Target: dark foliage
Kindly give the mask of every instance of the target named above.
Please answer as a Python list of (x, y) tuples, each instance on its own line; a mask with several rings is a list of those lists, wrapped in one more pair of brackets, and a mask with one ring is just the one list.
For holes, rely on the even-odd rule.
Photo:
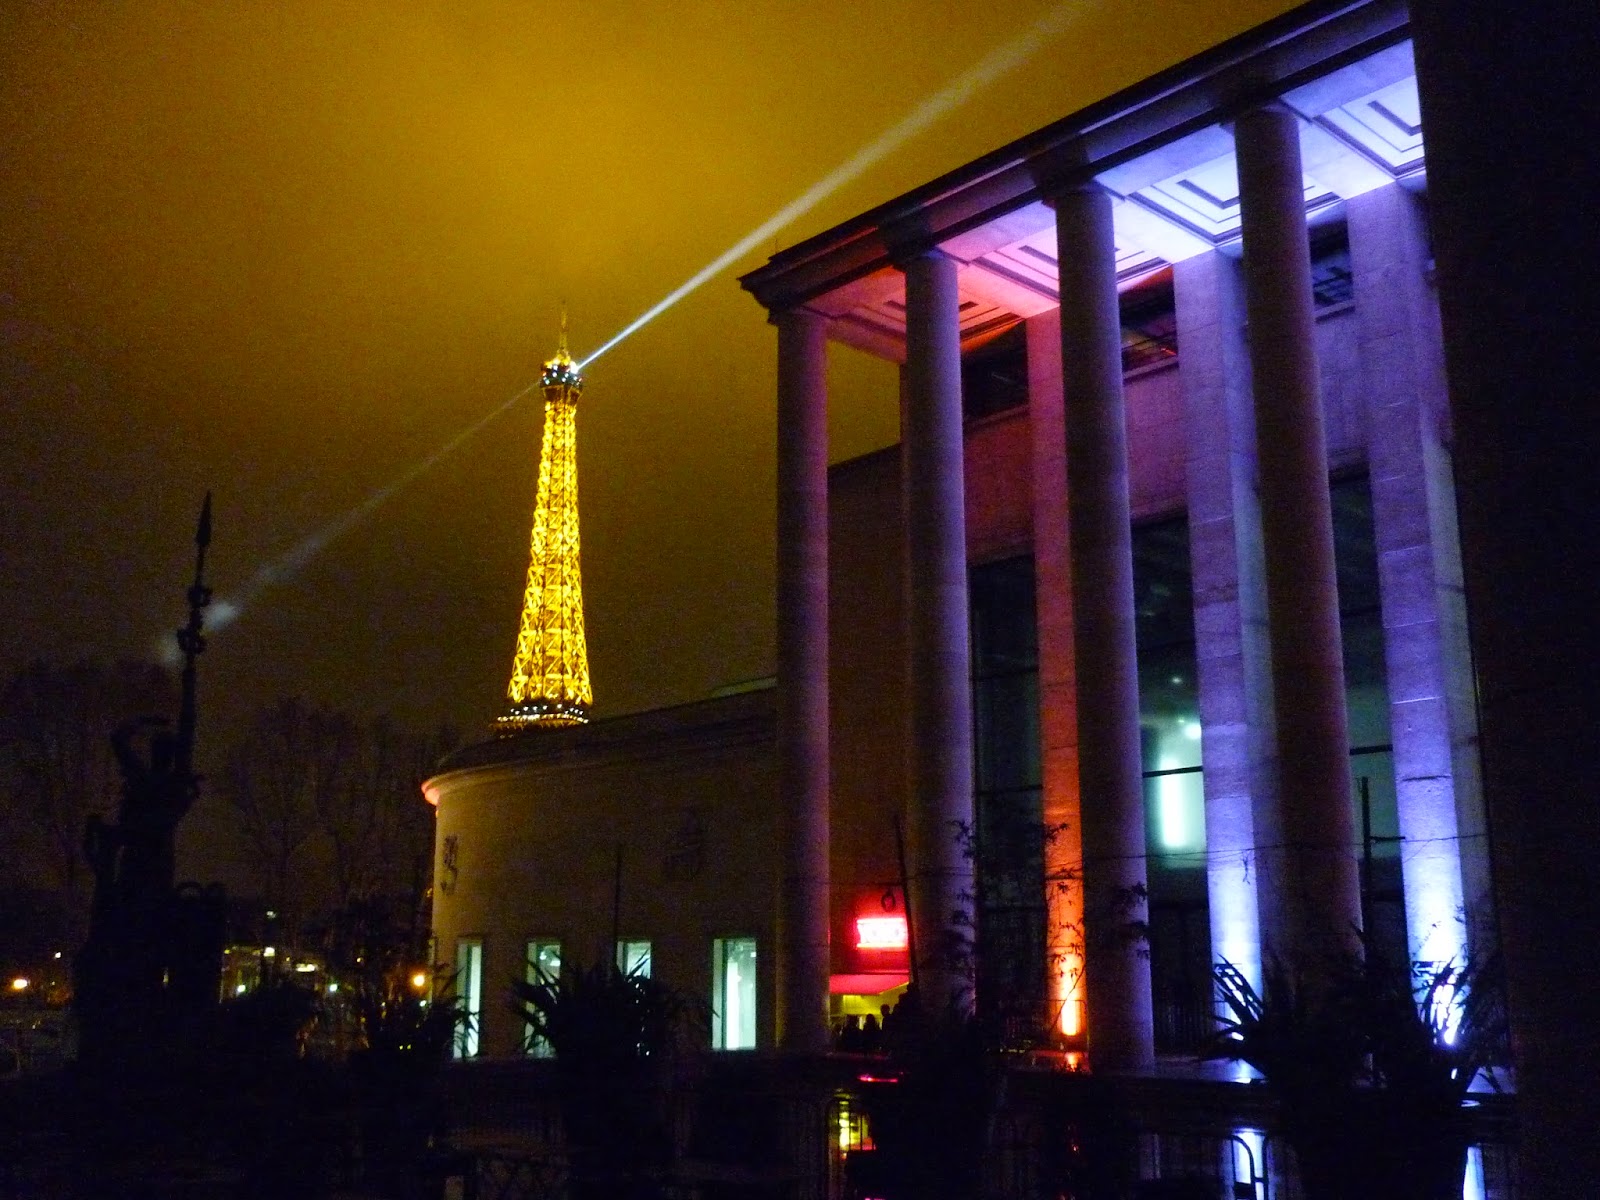
[(1282, 1132), (1295, 1151), (1308, 1200), (1328, 1200), (1357, 1195), (1382, 1200), (1455, 1200), (1461, 1193), (1467, 1143), (1463, 1104), (1474, 1078), (1505, 1058), (1505, 1026), (1497, 962), (1413, 969), (1386, 961), (1368, 940), (1363, 955), (1312, 964), (1269, 961), (1260, 993), (1228, 962), (1217, 965), (1218, 989), (1229, 1011), (1207, 1056), (1244, 1061), (1261, 1073), (1279, 1101)]
[(979, 1021), (972, 1015), (953, 1012), (931, 1016), (917, 1012), (913, 998), (900, 1002), (907, 1012), (896, 1011), (898, 1029), (889, 1047), (892, 1072), (883, 1082), (864, 1084), (863, 1099), (876, 1147), (874, 1170), (876, 1182), (888, 1200), (906, 1200), (968, 1197), (980, 1194), (981, 1167), (998, 1098), (999, 1067), (987, 1052)]
[(555, 1058), (567, 1144), (574, 1171), (575, 1195), (648, 1197), (674, 1151), (667, 1109), (674, 1057), (686, 1028), (704, 1023), (704, 1009), (649, 977), (603, 962), (562, 971), (560, 977), (513, 982), (513, 1008), (529, 1026), (531, 1036), (545, 1040)]

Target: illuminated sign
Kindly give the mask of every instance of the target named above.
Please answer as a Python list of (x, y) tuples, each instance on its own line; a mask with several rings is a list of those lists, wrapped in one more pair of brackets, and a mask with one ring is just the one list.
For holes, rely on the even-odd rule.
[(902, 915), (858, 917), (856, 921), (857, 939), (856, 945), (858, 949), (886, 950), (902, 950), (908, 948), (908, 932), (906, 918)]

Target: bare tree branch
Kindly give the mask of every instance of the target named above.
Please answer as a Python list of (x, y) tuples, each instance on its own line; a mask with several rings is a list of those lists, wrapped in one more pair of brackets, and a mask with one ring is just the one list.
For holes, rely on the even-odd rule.
[(0, 809), (20, 844), (29, 849), (43, 868), (39, 881), (75, 896), (84, 877), (82, 843), (86, 819), (92, 813), (111, 811), (116, 805), (118, 777), (111, 745), (111, 732), (131, 719), (168, 714), (173, 706), (173, 682), (158, 666), (124, 661), (110, 666), (85, 662), (66, 668), (37, 662), (17, 673), (0, 694)]

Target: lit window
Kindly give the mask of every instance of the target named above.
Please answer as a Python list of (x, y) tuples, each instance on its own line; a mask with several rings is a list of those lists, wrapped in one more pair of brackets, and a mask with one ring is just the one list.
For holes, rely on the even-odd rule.
[(625, 974), (648, 978), (652, 976), (652, 958), (651, 943), (648, 939), (617, 942), (616, 959), (618, 968)]
[[(526, 981), (532, 985), (553, 983), (559, 979), (561, 967), (561, 943), (554, 941), (528, 941), (526, 949)], [(547, 1040), (536, 1035), (533, 1027), (530, 1023), (525, 1029), (524, 1045), (527, 1053), (535, 1057), (551, 1057), (552, 1050)]]
[(1198, 768), (1175, 765), (1175, 759), (1164, 756), (1157, 760), (1161, 769), (1147, 774), (1147, 793), (1153, 790), (1155, 824), (1158, 843), (1162, 851), (1172, 853), (1198, 853), (1205, 849), (1203, 776)]
[(455, 966), (456, 970), (455, 988), (462, 1015), (462, 1022), (457, 1029), (454, 1046), (454, 1058), (461, 1059), (476, 1057), (480, 1051), (480, 1025), (482, 1006), (483, 960), (483, 944), (481, 938), (462, 938), (457, 941)]
[(713, 940), (712, 989), (712, 1048), (716, 1050), (754, 1049), (756, 1045), (756, 940), (752, 938), (721, 938)]

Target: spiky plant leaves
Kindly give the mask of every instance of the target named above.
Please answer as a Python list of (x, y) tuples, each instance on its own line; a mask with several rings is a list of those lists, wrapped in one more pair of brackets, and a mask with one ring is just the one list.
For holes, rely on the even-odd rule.
[(671, 1063), (684, 1029), (703, 1021), (703, 1008), (640, 972), (623, 972), (610, 962), (566, 968), (557, 978), (537, 973), (533, 980), (513, 982), (512, 1007), (526, 1023), (530, 1037), (547, 1042), (555, 1059), (568, 1150), (573, 1156), (579, 1193), (600, 1195), (606, 1176), (617, 1173), (636, 1179), (665, 1163), (671, 1155), (671, 1138), (665, 1110)]
[(1215, 971), (1218, 994), (1227, 1011), (1207, 1056), (1247, 1062), (1259, 1071), (1279, 1100), (1281, 1131), (1296, 1151), (1306, 1195), (1312, 1200), (1359, 1195), (1373, 1200), (1458, 1197), (1467, 1146), (1462, 1104), (1474, 1078), (1504, 1056), (1504, 1020), (1496, 962), (1407, 969), (1389, 963), (1368, 938), (1363, 938), (1363, 954), (1307, 964), (1268, 960), (1260, 993), (1231, 963), (1219, 963)]

